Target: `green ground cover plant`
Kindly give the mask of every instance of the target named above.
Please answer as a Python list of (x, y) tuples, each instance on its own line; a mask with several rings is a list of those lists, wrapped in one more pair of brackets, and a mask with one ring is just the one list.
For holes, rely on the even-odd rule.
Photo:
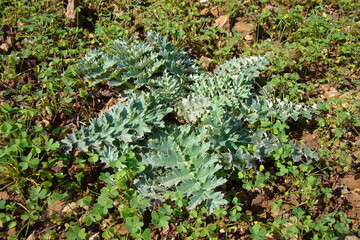
[(359, 152), (359, 3), (350, 0), (334, 1), (232, 1), (213, 0), (203, 1), (159, 0), (79, 1), (77, 20), (65, 18), (67, 1), (50, 1), (0, 0), (0, 235), (5, 239), (245, 239), (340, 239), (359, 236), (358, 194)]

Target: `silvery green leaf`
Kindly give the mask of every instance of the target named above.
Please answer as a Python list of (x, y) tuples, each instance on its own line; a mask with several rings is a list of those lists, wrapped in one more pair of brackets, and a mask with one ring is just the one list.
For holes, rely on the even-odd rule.
[(217, 207), (228, 203), (225, 199), (223, 194), (218, 192), (212, 192), (208, 194), (208, 199), (206, 201), (206, 206), (208, 210), (208, 214), (211, 214)]
[(188, 204), (188, 206), (190, 210), (193, 209), (199, 205), (199, 204), (208, 199), (205, 191), (200, 190), (198, 191), (193, 192), (190, 198), (190, 200)]
[(201, 183), (195, 179), (186, 179), (188, 180), (184, 181), (176, 188), (177, 192), (181, 192), (182, 193), (186, 196), (190, 196), (192, 193), (201, 189)]
[(98, 154), (100, 158), (101, 161), (105, 163), (108, 168), (112, 162), (117, 161), (119, 158), (119, 153), (118, 149), (112, 146), (104, 146), (98, 149)]
[(175, 168), (174, 170), (163, 177), (159, 178), (159, 182), (164, 186), (168, 188), (172, 186), (176, 186), (177, 185), (181, 182), (187, 179), (188, 177), (186, 174), (185, 176), (182, 169), (177, 169)]

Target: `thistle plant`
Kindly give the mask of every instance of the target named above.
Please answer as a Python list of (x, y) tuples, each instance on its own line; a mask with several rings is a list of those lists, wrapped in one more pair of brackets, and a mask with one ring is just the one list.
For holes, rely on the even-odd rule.
[[(134, 152), (139, 162), (145, 166), (139, 171), (134, 183), (140, 193), (145, 197), (153, 201), (164, 201), (164, 194), (169, 194), (174, 201), (181, 196), (189, 199), (189, 210), (204, 204), (210, 213), (218, 206), (227, 202), (219, 187), (225, 184), (232, 171), (244, 171), (256, 167), (259, 162), (281, 159), (310, 162), (317, 159), (317, 154), (306, 147), (300, 146), (290, 140), (261, 127), (261, 121), (276, 121), (284, 122), (290, 118), (296, 120), (300, 117), (311, 118), (311, 114), (317, 110), (313, 107), (306, 107), (270, 96), (254, 89), (254, 81), (269, 62), (263, 57), (235, 58), (223, 64), (211, 74), (206, 73), (194, 64), (192, 60), (168, 41), (150, 31), (145, 43), (129, 39), (119, 39), (106, 52), (94, 51), (80, 61), (80, 71), (88, 81), (94, 84), (105, 81), (111, 86), (120, 86), (122, 96), (127, 95), (127, 101), (121, 101), (101, 114), (90, 124), (72, 132), (62, 141), (64, 147), (69, 151), (74, 148), (84, 152), (92, 151), (99, 155), (100, 160), (117, 171), (127, 169), (127, 163), (111, 165), (128, 152)], [(277, 154), (284, 148), (290, 149), (286, 155)]]

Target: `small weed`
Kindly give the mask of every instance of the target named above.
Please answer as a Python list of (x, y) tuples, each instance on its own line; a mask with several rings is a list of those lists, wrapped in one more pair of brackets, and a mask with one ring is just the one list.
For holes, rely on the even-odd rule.
[(256, 224), (249, 228), (249, 229), (251, 233), (251, 238), (254, 239), (260, 240), (263, 239), (267, 239), (267, 230), (265, 228), (264, 229), (260, 223), (256, 223)]

